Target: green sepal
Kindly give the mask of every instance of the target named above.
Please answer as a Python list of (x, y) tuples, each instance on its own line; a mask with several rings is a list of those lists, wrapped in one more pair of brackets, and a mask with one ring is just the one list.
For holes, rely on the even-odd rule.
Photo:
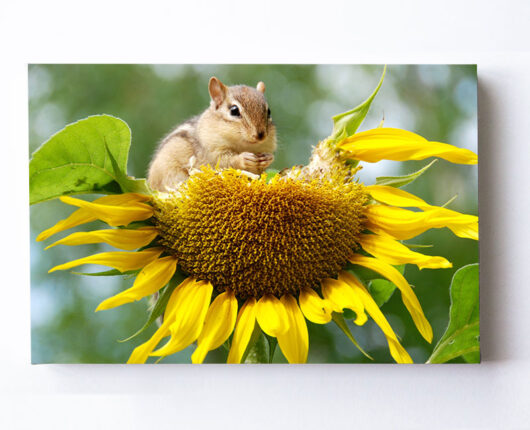
[(451, 204), (454, 200), (456, 200), (457, 197), (458, 199), (458, 194), (455, 195), (448, 200), (447, 202), (440, 206), (440, 207), (444, 208)]
[(332, 133), (328, 139), (330, 141), (337, 142), (346, 138), (354, 134), (357, 130), (365, 118), (375, 97), (382, 85), (386, 72), (386, 64), (381, 77), (377, 86), (371, 95), (361, 104), (351, 110), (332, 117), (333, 123), (333, 129)]
[(374, 359), (367, 353), (366, 353), (358, 343), (351, 332), (342, 314), (336, 312), (332, 312), (332, 319), (334, 322), (348, 338), (357, 348), (361, 353), (371, 360)]
[(131, 141), (131, 132), (127, 124), (120, 119), (109, 115), (95, 115), (68, 125), (45, 142), (33, 153), (29, 164), (30, 204), (34, 204), (56, 198), (65, 195), (95, 193), (102, 194), (110, 194), (119, 193), (120, 189), (115, 176), (115, 170), (108, 156), (108, 151), (112, 154), (119, 170), (126, 171), (128, 155)]
[(433, 246), (433, 244), (413, 244), (403, 243), (403, 245), (404, 245), (411, 249), (415, 249), (432, 248)]
[(71, 273), (76, 275), (93, 276), (119, 276), (121, 275), (125, 276), (136, 275), (141, 270), (134, 270), (123, 272), (120, 271), (116, 269), (112, 269), (106, 271), (87, 273), (89, 272), (78, 272), (72, 271)]
[(142, 327), (135, 333), (129, 337), (122, 340), (118, 340), (118, 342), (125, 342), (130, 340), (134, 338), (143, 332), (155, 322), (157, 318), (161, 316), (165, 310), (168, 302), (171, 295), (175, 289), (187, 276), (177, 271), (170, 281), (167, 286), (162, 289), (157, 300), (150, 313), (146, 321)]
[(480, 335), (479, 312), (479, 265), (477, 263), (462, 267), (454, 274), (450, 289), (451, 302), (449, 324), (444, 334), (437, 344), (427, 363), (444, 363), (460, 356), (470, 363), (480, 363)]
[[(142, 221), (134, 221), (127, 225), (123, 226), (119, 226), (115, 227), (118, 229), (135, 230), (142, 228), (142, 227), (153, 226), (153, 222), (150, 222), (150, 220), (146, 220)], [(144, 249), (148, 247), (146, 246), (145, 246), (139, 249)]]
[(273, 361), (274, 354), (276, 350), (278, 343), (277, 339), (266, 334), (265, 335), (266, 339), (268, 343), (268, 352), (269, 350), (268, 358), (268, 362), (270, 365)]
[(410, 174), (401, 176), (385, 176), (377, 177), (376, 180), (375, 185), (383, 185), (390, 186), (398, 188), (408, 184), (414, 181), (420, 176), (435, 163), (438, 159), (435, 159), (419, 170)]
[(255, 324), (254, 329), (246, 349), (242, 357), (241, 362), (242, 363), (250, 364), (267, 363), (269, 362), (269, 350), (268, 343), (265, 336), (262, 331), (259, 325), (256, 320)]

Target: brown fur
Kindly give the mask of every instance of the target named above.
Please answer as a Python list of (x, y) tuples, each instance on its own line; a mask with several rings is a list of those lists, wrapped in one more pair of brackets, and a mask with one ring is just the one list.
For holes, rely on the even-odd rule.
[[(242, 85), (227, 87), (213, 76), (209, 83), (209, 91), (211, 98), (211, 104), (202, 114), (187, 121), (176, 128), (163, 139), (149, 167), (148, 180), (150, 188), (161, 191), (169, 191), (176, 188), (180, 183), (188, 178), (190, 170), (206, 164), (223, 168), (233, 168), (245, 170), (257, 174), (261, 173), (274, 161), (273, 153), (276, 148), (276, 128), (267, 114), (268, 105), (264, 96), (265, 86), (263, 82), (259, 82), (256, 89)], [(232, 105), (238, 106), (241, 117), (231, 116), (229, 110)], [(263, 137), (259, 138), (261, 132)]]

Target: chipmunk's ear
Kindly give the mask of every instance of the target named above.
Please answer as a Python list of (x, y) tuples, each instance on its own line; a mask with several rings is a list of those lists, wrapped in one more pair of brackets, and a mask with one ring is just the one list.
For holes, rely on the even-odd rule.
[(209, 83), (209, 93), (212, 100), (215, 104), (216, 108), (217, 108), (222, 104), (226, 97), (227, 93), (227, 88), (219, 79), (215, 77), (211, 77)]
[(257, 90), (258, 91), (262, 93), (264, 93), (266, 88), (264, 82), (260, 81), (260, 83), (259, 81), (256, 88)]

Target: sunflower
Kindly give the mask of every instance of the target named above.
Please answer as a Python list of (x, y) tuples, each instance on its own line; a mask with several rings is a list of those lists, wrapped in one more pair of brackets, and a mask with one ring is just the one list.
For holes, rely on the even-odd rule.
[[(364, 185), (355, 178), (361, 162), (422, 160), (433, 156), (455, 163), (475, 165), (478, 157), (473, 152), (444, 143), (430, 142), (411, 132), (390, 128), (377, 128), (337, 139), (326, 139), (317, 145), (307, 166), (289, 169), (273, 176), (265, 174), (257, 176), (233, 169), (220, 170), (205, 166), (195, 172), (172, 193), (129, 193), (105, 196), (90, 202), (67, 196), (59, 197), (64, 203), (78, 207), (70, 216), (39, 235), (37, 240), (44, 240), (57, 233), (94, 220), (101, 220), (113, 228), (72, 234), (50, 245), (79, 245), (93, 243), (106, 243), (122, 250), (96, 254), (54, 267), (49, 271), (64, 270), (85, 264), (106, 265), (120, 272), (135, 274), (133, 286), (103, 301), (96, 310), (107, 310), (160, 293), (163, 321), (150, 339), (133, 350), (127, 363), (145, 363), (150, 356), (163, 357), (173, 354), (196, 342), (197, 346), (191, 357), (193, 363), (202, 363), (208, 352), (225, 344), (229, 347), (227, 363), (239, 363), (244, 360), (257, 330), (276, 340), (288, 363), (303, 363), (307, 360), (309, 341), (306, 320), (319, 324), (327, 324), (348, 310), (355, 313), (355, 324), (362, 326), (371, 317), (386, 337), (391, 356), (398, 364), (413, 362), (357, 272), (359, 268), (368, 269), (393, 283), (401, 293), (403, 303), (418, 330), (427, 342), (432, 342), (432, 329), (413, 290), (395, 265), (414, 264), (421, 269), (450, 268), (452, 264), (443, 257), (427, 255), (414, 251), (401, 242), (433, 228), (447, 227), (458, 237), (478, 240), (478, 217), (432, 205), (410, 193), (388, 185)], [(171, 282), (179, 273), (187, 276), (178, 285)]]

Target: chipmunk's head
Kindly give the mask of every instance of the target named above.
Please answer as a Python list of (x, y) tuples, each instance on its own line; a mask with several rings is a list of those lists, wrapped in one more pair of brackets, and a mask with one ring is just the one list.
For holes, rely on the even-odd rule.
[(276, 141), (276, 130), (271, 117), (271, 111), (264, 95), (266, 85), (260, 81), (255, 88), (243, 85), (226, 87), (217, 77), (212, 77), (209, 82), (209, 92), (211, 99), (210, 112), (218, 119), (224, 123), (224, 127), (220, 127), (224, 139), (237, 140), (243, 145), (242, 150), (259, 151), (264, 148), (275, 150)]

